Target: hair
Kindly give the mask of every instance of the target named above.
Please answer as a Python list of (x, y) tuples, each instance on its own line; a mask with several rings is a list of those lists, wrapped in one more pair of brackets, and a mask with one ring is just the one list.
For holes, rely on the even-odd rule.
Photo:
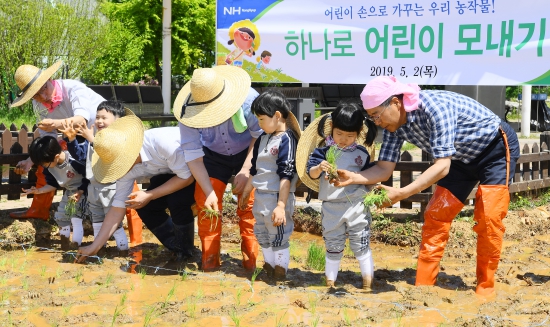
[(112, 113), (115, 117), (119, 118), (124, 117), (126, 113), (122, 102), (114, 100), (108, 100), (100, 103), (97, 108), (97, 111), (102, 110)]
[(260, 57), (261, 55), (261, 58), (263, 58), (267, 56), (272, 56), (272, 55), (269, 51), (265, 50), (261, 53)]
[(396, 94), (398, 95), (393, 95), (388, 98), (382, 103), (381, 102), (380, 106), (386, 107), (390, 105), (391, 104), (391, 100), (395, 97), (397, 97), (402, 103), (404, 95), (402, 94)]
[(34, 139), (30, 146), (30, 157), (34, 164), (41, 165), (45, 163), (49, 163), (55, 161), (55, 156), (61, 153), (62, 149), (57, 139), (51, 136), (45, 136), (43, 137), (38, 137)]
[(283, 118), (286, 119), (291, 111), (291, 105), (283, 94), (279, 91), (272, 89), (268, 89), (268, 90), (259, 95), (252, 103), (251, 108), (252, 113), (258, 116), (261, 115), (265, 115), (271, 118), (274, 116), (277, 111), (280, 112)]
[[(236, 29), (243, 32), (245, 32), (254, 40), (255, 40), (255, 36), (254, 32), (250, 29), (246, 27), (243, 27)], [(230, 45), (234, 43), (234, 41), (235, 40), (231, 39), (228, 41), (228, 45)], [(255, 55), (255, 51), (253, 49), (252, 54), (253, 55)]]
[(365, 145), (369, 146), (372, 145), (377, 134), (377, 127), (374, 122), (373, 122), (365, 118), (366, 113), (358, 101), (351, 99), (347, 99), (339, 102), (335, 110), (329, 115), (323, 116), (319, 122), (317, 129), (318, 135), (324, 139), (327, 135), (324, 135), (324, 127), (327, 119), (330, 117), (332, 121), (332, 129), (337, 128), (346, 132), (355, 132), (359, 135), (361, 133), (363, 126), (367, 126), (368, 130), (365, 140)]

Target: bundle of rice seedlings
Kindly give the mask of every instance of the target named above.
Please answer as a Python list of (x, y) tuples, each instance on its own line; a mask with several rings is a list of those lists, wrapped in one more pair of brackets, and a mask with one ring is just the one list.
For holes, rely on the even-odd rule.
[(220, 218), (220, 212), (213, 209), (203, 208), (202, 212), (203, 212), (204, 216), (200, 219), (209, 219), (211, 224), (210, 225), (210, 231), (212, 231), (216, 229)]
[(71, 217), (75, 217), (77, 213), (76, 198), (75, 199), (76, 194), (72, 194), (68, 199), (67, 203), (65, 207), (65, 212), (67, 216)]
[(336, 179), (338, 179), (337, 168), (336, 161), (341, 157), (342, 153), (342, 152), (337, 146), (333, 145), (329, 149), (326, 154), (326, 161), (331, 165), (331, 169), (328, 173), (329, 180)]
[(391, 201), (388, 196), (386, 190), (382, 188), (381, 189), (377, 188), (373, 188), (370, 192), (366, 193), (363, 199), (363, 203), (366, 208), (370, 207), (375, 206), (379, 207), (386, 203), (388, 203)]

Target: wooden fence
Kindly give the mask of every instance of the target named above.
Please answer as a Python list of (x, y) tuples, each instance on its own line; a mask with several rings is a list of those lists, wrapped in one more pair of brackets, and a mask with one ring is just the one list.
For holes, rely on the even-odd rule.
[[(32, 168), (27, 177), (23, 177), (14, 173), (12, 169), (6, 167), (14, 167), (18, 162), (27, 158), (29, 146), (34, 138), (39, 135), (35, 125), (32, 132), (27, 132), (27, 128), (23, 125), (19, 131), (13, 123), (8, 130), (4, 125), (0, 123), (0, 166), (4, 167), (0, 187), (0, 195), (8, 195), (8, 200), (16, 200), (21, 198), (20, 188), (28, 188), (34, 185), (36, 181), (36, 177)], [(531, 148), (525, 144), (515, 168), (510, 169), (514, 175), (510, 190), (512, 194), (541, 189), (550, 187), (549, 169), (550, 165), (550, 153), (547, 146), (550, 142), (550, 132), (545, 132), (540, 134), (540, 147), (536, 142)], [(413, 161), (413, 156), (406, 150), (401, 156), (401, 160), (396, 166), (395, 172), (391, 178), (382, 184), (393, 186), (394, 180), (399, 180), (399, 187), (403, 187), (413, 182), (413, 174), (425, 171), (433, 162), (431, 157), (423, 151), (421, 161)], [(413, 203), (420, 203), (421, 212), (423, 212), (432, 195), (433, 186), (400, 202), (400, 208), (412, 208)], [(468, 199), (475, 199), (476, 187), (470, 194)], [(299, 190), (303, 191), (307, 190), (304, 186)]]

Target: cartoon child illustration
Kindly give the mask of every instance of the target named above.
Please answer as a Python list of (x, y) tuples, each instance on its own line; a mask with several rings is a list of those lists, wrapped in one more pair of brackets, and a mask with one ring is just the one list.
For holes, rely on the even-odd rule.
[(256, 70), (259, 71), (260, 71), (262, 67), (267, 70), (267, 68), (265, 65), (269, 64), (272, 55), (269, 51), (265, 50), (264, 50), (258, 58), (257, 56), (257, 60), (258, 64), (256, 66)]
[(232, 65), (242, 67), (243, 63), (243, 56), (246, 55), (251, 58), (258, 49), (260, 45), (260, 38), (259, 33), (255, 25), (250, 20), (246, 19), (233, 23), (229, 30), (229, 35), (230, 39), (228, 42), (229, 45), (234, 44), (236, 48), (232, 52), (228, 54), (225, 61), (228, 65)]

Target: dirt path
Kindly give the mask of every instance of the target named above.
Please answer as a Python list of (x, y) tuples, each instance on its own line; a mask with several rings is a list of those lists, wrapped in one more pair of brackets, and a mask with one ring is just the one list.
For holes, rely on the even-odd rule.
[[(42, 222), (16, 222), (6, 217), (6, 209), (0, 213), (0, 241), (22, 243), (36, 241), (36, 245), (52, 250), (42, 250), (36, 247), (4, 246), (0, 253), (0, 326), (203, 326), (545, 326), (550, 325), (550, 246), (550, 223), (546, 208), (511, 213), (505, 220), (507, 229), (501, 262), (497, 274), (497, 296), (491, 300), (477, 298), (475, 294), (475, 235), (472, 231), (473, 221), (466, 210), (453, 224), (450, 239), (436, 287), (414, 287), (416, 258), (421, 225), (414, 215), (405, 211), (388, 213), (374, 220), (372, 249), (375, 265), (374, 292), (362, 292), (358, 264), (347, 248), (335, 288), (327, 289), (323, 284), (323, 272), (308, 268), (306, 261), (308, 248), (312, 243), (323, 244), (320, 236), (296, 231), (291, 239), (291, 263), (287, 281), (279, 284), (266, 280), (262, 272), (253, 283), (251, 274), (240, 267), (240, 246), (237, 226), (229, 213), (224, 218), (222, 268), (217, 272), (205, 273), (198, 270), (200, 251), (190, 262), (178, 262), (145, 230), (145, 244), (132, 249), (132, 257), (119, 256), (112, 243), (100, 265), (97, 261), (83, 265), (72, 264), (72, 256), (59, 252), (59, 243), (53, 226)], [(311, 210), (295, 214), (300, 229), (320, 234), (319, 217)], [(131, 260), (143, 257), (138, 266)], [(260, 254), (259, 266), (264, 262)]]

